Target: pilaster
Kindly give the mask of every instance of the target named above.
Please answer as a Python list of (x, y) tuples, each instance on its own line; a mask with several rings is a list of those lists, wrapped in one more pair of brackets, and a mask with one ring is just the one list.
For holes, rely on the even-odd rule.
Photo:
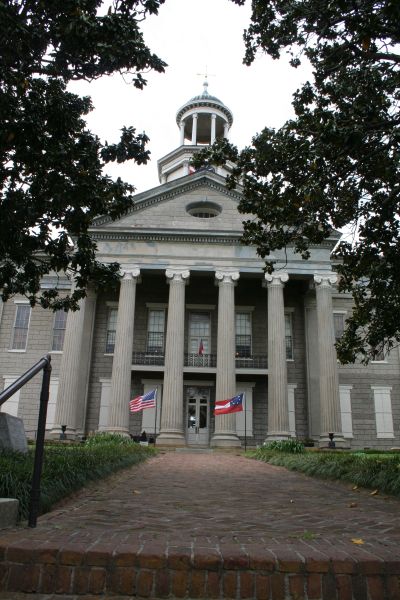
[[(216, 390), (216, 400), (224, 400), (234, 397), (236, 393), (235, 362), (235, 313), (234, 290), (236, 283), (239, 278), (239, 272), (227, 272), (217, 271), (215, 277), (219, 288), (218, 309), (217, 359)], [(215, 416), (215, 431), (211, 440), (211, 446), (235, 447), (240, 446), (240, 441), (236, 433), (236, 414), (226, 414)]]

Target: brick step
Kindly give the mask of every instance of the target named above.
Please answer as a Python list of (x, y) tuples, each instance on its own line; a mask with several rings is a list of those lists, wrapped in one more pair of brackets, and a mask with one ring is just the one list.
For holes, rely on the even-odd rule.
[(194, 553), (178, 550), (167, 553), (161, 544), (144, 553), (136, 548), (121, 545), (118, 552), (107, 552), (105, 547), (86, 551), (80, 546), (58, 549), (46, 545), (36, 548), (25, 544), (0, 548), (0, 588), (4, 599), (14, 600), (12, 594), (23, 593), (21, 600), (34, 594), (34, 600), (39, 600), (41, 595), (46, 600), (110, 598), (177, 599), (185, 599), (312, 600), (395, 600), (400, 598), (400, 561), (381, 560), (374, 558), (347, 560), (337, 553), (335, 558), (324, 560), (316, 555), (302, 558), (282, 547), (280, 558), (274, 551), (275, 557), (266, 549), (260, 546), (247, 553), (234, 546), (222, 555), (215, 550), (203, 548)]

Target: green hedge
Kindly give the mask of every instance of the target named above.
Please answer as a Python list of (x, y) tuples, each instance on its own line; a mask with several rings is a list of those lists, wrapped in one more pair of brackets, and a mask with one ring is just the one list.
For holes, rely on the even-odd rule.
[(249, 454), (254, 458), (268, 463), (304, 473), (308, 475), (327, 479), (340, 480), (364, 487), (378, 490), (385, 493), (400, 495), (400, 454), (383, 453), (339, 452), (335, 451), (325, 452), (314, 451), (296, 454), (280, 452), (264, 447)]
[[(108, 434), (100, 434), (91, 438), (84, 444), (46, 445), (45, 449), (41, 482), (41, 498), (40, 509), (41, 515), (50, 510), (59, 501), (85, 485), (89, 481), (99, 479), (125, 467), (138, 463), (154, 455), (156, 451), (152, 448), (141, 446), (122, 436), (115, 436)], [(26, 519), (28, 515), (34, 456), (34, 449), (30, 448), (27, 454), (7, 451), (0, 451), (0, 497), (18, 498), (19, 502), (19, 519)]]

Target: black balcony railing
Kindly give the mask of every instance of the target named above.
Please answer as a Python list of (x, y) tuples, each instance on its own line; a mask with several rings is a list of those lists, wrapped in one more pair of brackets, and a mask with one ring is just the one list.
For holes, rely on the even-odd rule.
[[(215, 368), (217, 364), (217, 356), (214, 354), (206, 354), (202, 355), (194, 354), (185, 354), (184, 365), (186, 367), (203, 368), (201, 367)], [(261, 369), (266, 369), (268, 365), (267, 356), (265, 355), (251, 355), (246, 357), (242, 356), (236, 356), (235, 361), (236, 368)], [(154, 354), (142, 352), (135, 352), (133, 355), (133, 365), (150, 366), (164, 366), (165, 362), (164, 354)]]
[(158, 366), (164, 366), (164, 354), (158, 353), (136, 352), (133, 355), (133, 364), (137, 365)]
[(266, 369), (268, 365), (267, 355), (249, 355), (251, 356), (244, 357), (236, 356), (235, 362), (236, 364), (236, 368), (262, 369)]
[(210, 354), (205, 354), (201, 355), (195, 354), (185, 354), (185, 360), (184, 365), (187, 367), (216, 367), (216, 355)]

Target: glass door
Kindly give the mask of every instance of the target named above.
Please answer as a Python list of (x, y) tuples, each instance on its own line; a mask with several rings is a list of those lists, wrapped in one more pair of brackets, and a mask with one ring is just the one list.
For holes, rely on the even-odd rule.
[(187, 396), (187, 439), (188, 445), (203, 445), (208, 446), (209, 442), (209, 388), (189, 388)]

